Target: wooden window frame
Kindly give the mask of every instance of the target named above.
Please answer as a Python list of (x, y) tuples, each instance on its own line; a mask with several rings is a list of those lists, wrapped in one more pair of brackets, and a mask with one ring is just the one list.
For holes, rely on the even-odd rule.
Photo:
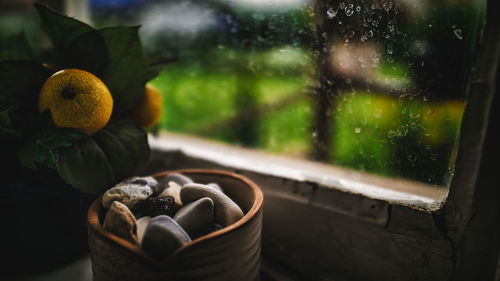
[[(447, 197), (434, 193), (418, 194), (415, 183), (396, 180), (386, 180), (319, 164), (310, 164), (296, 160), (290, 160), (240, 148), (221, 145), (205, 140), (170, 134), (151, 137), (152, 159), (145, 173), (151, 173), (166, 169), (197, 168), (213, 168), (235, 171), (255, 181), (264, 191), (263, 280), (494, 280), (497, 267), (500, 245), (500, 228), (497, 222), (500, 217), (500, 190), (497, 186), (498, 139), (496, 135), (498, 116), (498, 100), (493, 97), (500, 94), (499, 88), (495, 89), (495, 82), (500, 85), (499, 61), (500, 53), (500, 1), (488, 0), (486, 24), (475, 65), (467, 87), (466, 105), (460, 133), (460, 140), (454, 174)], [(370, 193), (371, 188), (351, 189), (357, 184), (365, 184), (371, 182), (372, 187), (381, 186), (395, 192), (406, 192), (410, 195), (421, 195), (431, 200), (401, 200), (386, 194)], [(346, 179), (345, 183), (312, 176), (330, 172), (338, 175), (333, 179)], [(313, 171), (304, 177), (300, 170)]]

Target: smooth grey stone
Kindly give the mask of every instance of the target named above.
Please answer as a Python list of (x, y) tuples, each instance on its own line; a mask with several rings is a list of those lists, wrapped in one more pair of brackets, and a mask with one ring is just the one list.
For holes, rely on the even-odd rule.
[(181, 187), (189, 183), (193, 183), (193, 180), (186, 176), (179, 173), (175, 173), (164, 176), (163, 178), (159, 179), (159, 193), (160, 193), (166, 188), (168, 188), (170, 182), (174, 182), (181, 186)]
[(189, 236), (175, 220), (165, 215), (160, 215), (152, 219), (146, 228), (141, 244), (141, 248), (150, 255), (157, 258), (166, 258), (185, 244), (191, 242), (191, 240)]
[(213, 222), (214, 218), (214, 204), (213, 200), (208, 197), (204, 197), (188, 204), (181, 208), (176, 214), (173, 219), (187, 232), (190, 236), (198, 230), (209, 225)]
[(150, 196), (153, 192), (152, 188), (148, 185), (136, 184), (131, 183), (127, 184), (122, 184), (120, 183), (105, 192), (102, 197), (102, 204), (105, 208), (109, 208), (113, 201), (118, 201), (126, 205), (132, 210), (134, 206), (137, 202), (144, 200)]
[(207, 186), (211, 187), (221, 192), (224, 192), (222, 188), (221, 188), (219, 184), (215, 183), (208, 183)]
[(115, 186), (124, 185), (134, 184), (137, 185), (147, 185), (151, 187), (153, 189), (155, 189), (158, 184), (159, 184), (157, 180), (152, 177), (131, 177), (122, 181)]
[(126, 205), (121, 203), (117, 201), (114, 201), (106, 214), (103, 226), (104, 229), (130, 242), (134, 243), (138, 243), (136, 219), (132, 213)]
[(173, 181), (171, 181), (168, 183), (168, 187), (163, 190), (163, 191), (157, 196), (161, 198), (162, 197), (172, 196), (174, 199), (175, 204), (180, 207), (181, 206), (183, 205), (180, 195), (180, 192), (182, 188), (182, 186)]
[(225, 227), (234, 223), (240, 219), (244, 216), (243, 212), (240, 207), (227, 196), (223, 193), (211, 187), (201, 184), (192, 183), (184, 185), (180, 192), (181, 199), (184, 204), (190, 203), (204, 197), (208, 197), (213, 200), (214, 204), (214, 221), (219, 224)]
[(142, 243), (142, 240), (144, 236), (145, 231), (152, 218), (148, 216), (145, 216), (140, 218), (136, 221), (137, 229), (137, 236), (139, 243)]

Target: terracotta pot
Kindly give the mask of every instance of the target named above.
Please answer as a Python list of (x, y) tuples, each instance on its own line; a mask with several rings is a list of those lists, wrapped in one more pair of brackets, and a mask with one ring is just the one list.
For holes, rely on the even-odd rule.
[(214, 170), (180, 170), (154, 174), (155, 179), (171, 173), (182, 173), (192, 178), (195, 182), (206, 183), (214, 182), (219, 184), (224, 188), (224, 192), (239, 205), (246, 215), (241, 220), (227, 227), (199, 238), (185, 245), (163, 261), (154, 259), (137, 246), (115, 235), (104, 230), (101, 225), (103, 221), (103, 212), (99, 198), (91, 205), (88, 214), (89, 245), (94, 281), (104, 280), (108, 281), (117, 280), (124, 281), (169, 280), (260, 280), (261, 240), (262, 214), (263, 195), (259, 187), (245, 177), (229, 172)]

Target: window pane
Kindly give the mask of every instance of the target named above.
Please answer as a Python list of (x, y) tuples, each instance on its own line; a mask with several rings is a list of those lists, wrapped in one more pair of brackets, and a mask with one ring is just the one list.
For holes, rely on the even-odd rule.
[(407, 178), (439, 186), (447, 186), (453, 172), (459, 129), (464, 106), (465, 84), (471, 68), (484, 19), (484, 1), (474, 0), (384, 0), (316, 1), (294, 0), (258, 1), (252, 0), (214, 1), (110, 1), (90, 0), (90, 7), (94, 24), (101, 26), (120, 23), (141, 24), (141, 33), (148, 56), (170, 57), (173, 61), (153, 82), (164, 94), (164, 114), (159, 126), (163, 130), (192, 134), (276, 153), (315, 160), (386, 176)]

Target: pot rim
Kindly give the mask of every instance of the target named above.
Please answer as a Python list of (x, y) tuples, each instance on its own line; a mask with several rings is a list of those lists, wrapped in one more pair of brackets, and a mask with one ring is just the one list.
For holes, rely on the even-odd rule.
[(233, 178), (242, 182), (252, 190), (255, 198), (252, 206), (242, 218), (236, 222), (226, 227), (206, 235), (200, 237), (184, 245), (173, 253), (167, 258), (160, 260), (154, 258), (145, 252), (136, 244), (130, 242), (112, 233), (105, 230), (99, 222), (98, 211), (101, 205), (101, 196), (95, 200), (89, 208), (88, 212), (87, 223), (88, 228), (92, 230), (102, 238), (125, 249), (142, 258), (150, 262), (161, 264), (168, 264), (170, 259), (183, 252), (203, 242), (225, 235), (246, 224), (253, 218), (262, 207), (263, 201), (263, 194), (260, 188), (254, 182), (243, 176), (235, 173), (221, 170), (211, 169), (182, 169), (178, 170), (170, 170), (153, 174), (152, 177), (157, 178), (173, 173), (190, 174), (203, 174), (220, 175)]

